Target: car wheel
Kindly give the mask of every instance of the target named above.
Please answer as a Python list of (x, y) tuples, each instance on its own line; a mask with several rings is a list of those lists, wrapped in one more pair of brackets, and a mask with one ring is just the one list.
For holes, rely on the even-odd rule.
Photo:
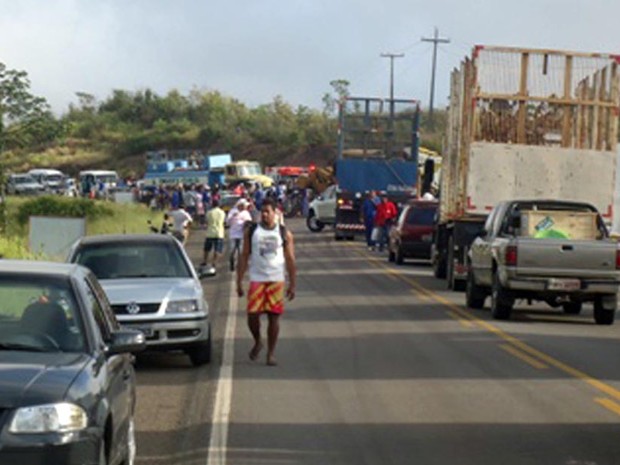
[(388, 261), (391, 262), (395, 262), (396, 256), (393, 250), (389, 249), (388, 252)]
[(502, 320), (506, 320), (510, 319), (511, 314), (514, 303), (513, 299), (503, 287), (496, 272), (493, 277), (493, 281), (491, 297), (491, 314), (494, 319)]
[(314, 211), (311, 211), (308, 216), (306, 220), (306, 222), (308, 229), (312, 232), (320, 232), (324, 229), (325, 225), (320, 221), (316, 218), (316, 215)]
[(211, 331), (209, 327), (209, 337), (207, 342), (200, 344), (188, 349), (187, 353), (191, 361), (194, 366), (199, 367), (210, 363), (211, 359)]
[[(611, 296), (605, 296), (597, 298), (594, 302), (594, 320), (597, 325), (612, 325), (615, 320), (615, 316), (617, 308), (617, 298), (615, 294)], [(606, 308), (603, 303), (608, 299), (611, 300), (613, 297), (613, 303)]]
[(573, 315), (577, 315), (581, 313), (582, 309), (583, 306), (581, 302), (574, 302), (570, 301), (572, 302), (566, 302), (562, 304), (563, 310), (565, 314)]
[(126, 447), (125, 456), (121, 463), (123, 465), (134, 465), (137, 451), (135, 435), (135, 424), (133, 414), (129, 421), (127, 436), (127, 442)]
[(395, 261), (397, 265), (403, 265), (404, 263), (404, 255), (402, 249), (403, 248), (399, 245), (396, 252)]
[(486, 293), (484, 289), (476, 284), (474, 278), (473, 272), (470, 270), (468, 274), (466, 285), (466, 301), (467, 307), (474, 309), (483, 309), (486, 297)]

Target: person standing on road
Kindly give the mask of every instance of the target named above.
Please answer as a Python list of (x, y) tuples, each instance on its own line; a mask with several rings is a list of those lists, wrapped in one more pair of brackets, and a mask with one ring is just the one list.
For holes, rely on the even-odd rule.
[(377, 207), (375, 217), (375, 227), (378, 227), (380, 231), (378, 243), (379, 252), (382, 252), (388, 240), (389, 230), (390, 227), (393, 223), (398, 213), (395, 205), (384, 195), (381, 200), (381, 201)]
[(279, 332), (279, 319), (284, 311), (285, 288), (286, 274), (288, 274), (288, 288), (285, 293), (289, 301), (295, 298), (296, 272), (293, 237), (292, 233), (276, 222), (276, 206), (274, 200), (264, 199), (260, 213), (260, 223), (252, 225), (245, 230), (243, 248), (237, 271), (237, 292), (240, 297), (244, 295), (243, 279), (249, 265), (250, 282), (247, 302), (248, 326), (254, 339), (254, 345), (249, 353), (250, 360), (256, 360), (263, 347), (261, 336), (260, 317), (263, 312), (268, 314), (268, 346), (266, 363), (270, 366), (277, 365), (274, 354)]
[(216, 271), (219, 258), (223, 252), (225, 232), (225, 226), (226, 214), (219, 206), (219, 201), (213, 198), (212, 203), (212, 207), (206, 215), (207, 230), (206, 231), (206, 237), (204, 245), (204, 256), (202, 266), (207, 266), (209, 255), (213, 251), (212, 267)]
[(226, 219), (226, 223), (229, 228), (230, 248), (230, 271), (235, 271), (235, 256), (240, 256), (244, 233), (244, 228), (247, 223), (253, 221), (248, 209), (249, 202), (244, 199), (240, 199), (237, 203), (235, 207), (230, 210)]
[(169, 216), (172, 220), (173, 224), (172, 228), (172, 232), (173, 236), (177, 238), (184, 246), (189, 234), (189, 227), (192, 222), (192, 218), (182, 207), (178, 206), (169, 211)]
[(365, 233), (367, 244), (369, 250), (373, 250), (375, 246), (375, 242), (372, 238), (372, 233), (374, 225), (375, 216), (377, 208), (377, 196), (375, 191), (370, 191), (368, 195), (363, 204), (362, 209), (362, 213), (364, 221), (365, 229)]

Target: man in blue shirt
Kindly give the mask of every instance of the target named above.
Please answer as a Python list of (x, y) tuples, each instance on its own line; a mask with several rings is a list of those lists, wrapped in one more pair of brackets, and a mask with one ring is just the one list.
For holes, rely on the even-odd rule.
[(363, 204), (362, 209), (362, 213), (364, 221), (366, 239), (369, 249), (374, 249), (375, 243), (372, 239), (372, 232), (374, 225), (374, 221), (378, 200), (376, 193), (372, 191), (368, 193), (368, 194)]

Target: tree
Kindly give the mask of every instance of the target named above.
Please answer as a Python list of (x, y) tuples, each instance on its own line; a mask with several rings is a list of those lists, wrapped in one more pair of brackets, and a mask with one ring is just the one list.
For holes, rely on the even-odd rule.
[[(0, 63), (0, 156), (4, 150), (8, 137), (18, 140), (30, 133), (36, 127), (38, 131), (48, 123), (51, 114), (49, 105), (44, 98), (33, 95), (30, 91), (31, 84), (26, 72), (6, 68), (6, 64)], [(4, 231), (6, 224), (6, 215), (4, 197), (5, 175), (4, 170), (0, 161), (0, 191), (2, 199), (0, 206), (0, 230)]]
[(332, 92), (325, 93), (322, 99), (324, 106), (324, 114), (329, 115), (334, 115), (336, 108), (338, 103), (345, 98), (350, 96), (349, 85), (350, 87), (350, 81), (343, 79), (338, 79), (330, 81), (330, 85), (332, 88)]

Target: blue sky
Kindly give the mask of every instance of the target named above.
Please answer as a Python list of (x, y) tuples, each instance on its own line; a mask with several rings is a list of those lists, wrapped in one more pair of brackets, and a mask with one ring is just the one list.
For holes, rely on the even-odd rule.
[(477, 44), (506, 45), (620, 53), (620, 32), (616, 21), (620, 14), (620, 2), (609, 0), (469, 0), (437, 0), (433, 2), (414, 0), (168, 0), (0, 0), (0, 51), (0, 60), (11, 68), (24, 69), (29, 73), (35, 93), (46, 97), (57, 113), (64, 111), (70, 102), (76, 102), (75, 91), (88, 92), (103, 100), (114, 89), (138, 90), (148, 87), (162, 94), (173, 88), (186, 92), (193, 88), (219, 90), (252, 106), (269, 102), (278, 93), (291, 103), (320, 108), (322, 95), (329, 90), (329, 80), (341, 78), (349, 80), (354, 95), (387, 96), (389, 87), (389, 60), (380, 57), (381, 52), (404, 52), (406, 57), (396, 60), (395, 84), (397, 97), (421, 99), (425, 106), (429, 100), (431, 45), (420, 41), (421, 36), (431, 36), (435, 26), (453, 42), (440, 47), (436, 99), (437, 106), (446, 105), (450, 70)]

